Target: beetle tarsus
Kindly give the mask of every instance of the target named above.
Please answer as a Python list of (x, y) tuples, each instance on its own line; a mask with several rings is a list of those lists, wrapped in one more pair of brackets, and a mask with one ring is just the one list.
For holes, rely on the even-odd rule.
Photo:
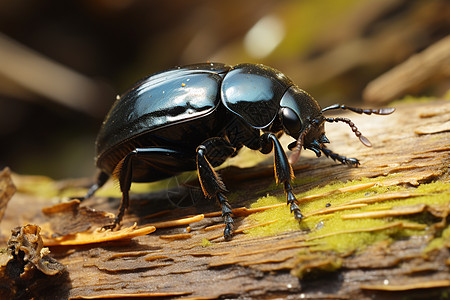
[(352, 167), (358, 167), (360, 164), (359, 160), (355, 158), (348, 158), (344, 156), (338, 155), (340, 154), (335, 153), (328, 149), (324, 147), (323, 147), (319, 149), (323, 152), (325, 156), (330, 158), (334, 160), (334, 161), (338, 161), (342, 164), (351, 166)]
[(227, 241), (231, 239), (233, 230), (233, 224), (234, 222), (232, 216), (231, 218), (232, 211), (227, 199), (223, 194), (219, 192), (217, 195), (217, 198), (222, 207), (222, 217), (224, 221), (225, 225), (224, 234), (224, 239)]
[(106, 225), (102, 226), (102, 229), (107, 230), (113, 230), (118, 227), (118, 222), (117, 224), (115, 220), (113, 223)]
[(231, 240), (232, 236), (233, 228), (232, 230), (232, 225), (229, 223), (227, 223), (224, 230), (224, 240), (227, 241)]
[(284, 183), (284, 189), (287, 199), (287, 204), (290, 205), (290, 209), (291, 213), (293, 213), (296, 220), (301, 221), (303, 217), (303, 216), (298, 206), (298, 202), (295, 196), (292, 191), (292, 187), (290, 183), (286, 180)]
[(102, 228), (106, 230), (112, 230), (120, 228), (120, 224), (124, 216), (125, 212), (129, 205), (129, 192), (127, 191), (123, 193), (122, 198), (118, 214), (117, 215), (114, 219), (113, 223), (106, 225), (105, 224)]

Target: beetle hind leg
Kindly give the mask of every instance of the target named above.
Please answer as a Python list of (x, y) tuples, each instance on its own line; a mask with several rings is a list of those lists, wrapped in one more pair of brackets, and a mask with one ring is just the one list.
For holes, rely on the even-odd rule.
[(119, 162), (114, 171), (114, 175), (119, 179), (120, 189), (122, 193), (122, 197), (119, 209), (119, 211), (112, 224), (109, 224), (102, 227), (105, 229), (113, 229), (119, 226), (127, 209), (129, 205), (129, 191), (131, 187), (132, 177), (132, 161), (134, 157), (138, 154), (138, 150), (136, 149), (132, 151)]
[(152, 161), (165, 160), (169, 160), (175, 158), (182, 158), (187, 159), (190, 157), (183, 153), (172, 149), (153, 147), (147, 148), (137, 148), (126, 155), (117, 165), (113, 173), (118, 180), (120, 185), (120, 189), (122, 193), (122, 197), (118, 213), (112, 224), (104, 226), (105, 229), (113, 229), (119, 226), (129, 205), (129, 193), (132, 181), (133, 181), (133, 161), (138, 160), (148, 160)]
[(233, 227), (233, 223), (231, 207), (225, 195), (226, 189), (224, 184), (218, 174), (214, 171), (213, 167), (210, 163), (206, 157), (206, 148), (203, 144), (197, 148), (197, 167), (199, 179), (204, 195), (209, 198), (216, 198), (221, 206), (222, 210), (222, 217), (225, 223), (224, 236), (224, 240), (230, 240), (232, 236)]

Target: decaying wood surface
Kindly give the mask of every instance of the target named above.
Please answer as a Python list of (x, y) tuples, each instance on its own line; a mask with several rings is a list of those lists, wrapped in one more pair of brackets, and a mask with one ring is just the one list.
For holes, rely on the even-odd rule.
[[(67, 267), (69, 280), (56, 291), (48, 291), (54, 297), (77, 299), (137, 298), (142, 297), (193, 298), (202, 299), (252, 297), (260, 299), (292, 296), (312, 299), (397, 299), (402, 296), (421, 298), (438, 297), (450, 291), (450, 240), (445, 240), (442, 246), (424, 256), (424, 249), (433, 238), (447, 226), (450, 198), (446, 206), (432, 207), (425, 203), (421, 206), (404, 208), (404, 221), (395, 222), (384, 228), (373, 228), (372, 231), (389, 230), (395, 227), (407, 227), (408, 216), (418, 217), (431, 213), (436, 222), (423, 234), (377, 242), (362, 250), (349, 253), (339, 253), (331, 251), (309, 251), (320, 238), (311, 238), (310, 234), (315, 229), (290, 231), (263, 237), (251, 237), (238, 232), (230, 242), (223, 241), (220, 215), (210, 213), (217, 211), (217, 207), (207, 202), (201, 202), (187, 209), (175, 209), (148, 217), (156, 212), (167, 209), (167, 190), (148, 195), (134, 195), (124, 221), (124, 228), (137, 222), (139, 228), (154, 224), (156, 231), (147, 235), (117, 241), (75, 246), (51, 246), (51, 255)], [(432, 103), (399, 105), (396, 112), (389, 116), (363, 116), (352, 114), (347, 115), (372, 142), (373, 148), (366, 148), (360, 144), (346, 125), (328, 125), (327, 135), (331, 141), (330, 148), (338, 153), (359, 158), (362, 162), (360, 168), (348, 168), (323, 157), (316, 158), (306, 150), (294, 168), (298, 183), (303, 178), (316, 178), (313, 182), (307, 180), (294, 186), (296, 195), (318, 186), (365, 177), (371, 178), (388, 176), (383, 185), (415, 187), (434, 181), (448, 183), (450, 159), (450, 101), (437, 101)], [(221, 171), (229, 190), (238, 195), (232, 198), (232, 207), (249, 206), (260, 197), (268, 194), (277, 196), (284, 195), (281, 187), (261, 193), (274, 183), (272, 160), (268, 159), (258, 166), (244, 169), (229, 167)], [(29, 223), (44, 225), (48, 222), (48, 215), (43, 214), (41, 209), (56, 203), (59, 199), (29, 195), (22, 186), (27, 177), (14, 176), (18, 191), (9, 204), (0, 228), (3, 240), (7, 239), (13, 227)], [(59, 219), (64, 226), (53, 232), (63, 235), (75, 230), (82, 231), (96, 222), (96, 215), (102, 222), (109, 216), (97, 211), (104, 210), (115, 213), (118, 205), (119, 198), (94, 197), (81, 204), (81, 211), (76, 203), (71, 209), (71, 214)], [(166, 228), (157, 222), (199, 215), (199, 221), (180, 226)], [(236, 217), (236, 230), (253, 225), (244, 217)], [(384, 218), (389, 218), (399, 213), (389, 210)]]

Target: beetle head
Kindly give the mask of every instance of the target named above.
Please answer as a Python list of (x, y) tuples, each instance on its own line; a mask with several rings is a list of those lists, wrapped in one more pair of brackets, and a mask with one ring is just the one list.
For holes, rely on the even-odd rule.
[(322, 109), (312, 96), (295, 86), (291, 86), (283, 96), (280, 102), (279, 118), (284, 132), (297, 140), (287, 146), (294, 153), (289, 157), (290, 164), (294, 163), (298, 160), (302, 148), (311, 150), (319, 157), (324, 150), (325, 144), (330, 142), (325, 135), (324, 122), (343, 122), (349, 125), (354, 133), (365, 146), (370, 147), (371, 143), (357, 128), (355, 124), (349, 119), (340, 117), (332, 118), (327, 118), (322, 113), (329, 110), (340, 109), (349, 110), (361, 114), (372, 114), (385, 115), (390, 114), (396, 110), (392, 108), (368, 109), (354, 108), (336, 104)]
[(325, 135), (324, 125), (325, 119), (322, 114), (321, 109), (319, 105), (314, 98), (305, 91), (295, 86), (291, 86), (283, 96), (280, 102), (279, 118), (283, 131), (292, 137), (296, 140), (287, 147), (291, 150), (295, 150), (293, 156), (295, 161), (297, 160), (300, 153), (301, 148), (309, 149), (315, 152), (319, 157), (322, 145), (329, 142)]

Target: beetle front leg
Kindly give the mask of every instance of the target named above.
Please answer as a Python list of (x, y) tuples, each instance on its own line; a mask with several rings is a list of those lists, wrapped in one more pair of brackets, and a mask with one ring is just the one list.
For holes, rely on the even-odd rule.
[(276, 183), (282, 182), (284, 186), (283, 185), (287, 200), (287, 204), (291, 206), (290, 207), (291, 213), (294, 213), (294, 217), (298, 220), (301, 220), (303, 217), (298, 206), (297, 201), (293, 193), (291, 183), (294, 177), (294, 174), (291, 166), (288, 161), (286, 154), (281, 145), (277, 137), (272, 133), (266, 133), (260, 136), (260, 141), (261, 147), (260, 151), (263, 153), (269, 153), (273, 147), (274, 151), (274, 167)]
[(354, 167), (358, 167), (360, 164), (359, 160), (355, 158), (348, 158), (346, 157), (333, 152), (330, 150), (324, 147), (321, 147), (320, 150), (324, 153), (326, 157), (329, 157), (335, 161), (337, 160), (338, 161), (342, 164), (347, 165)]
[(233, 228), (232, 229), (233, 221), (231, 215), (232, 213), (231, 208), (225, 195), (226, 189), (224, 184), (218, 175), (214, 170), (212, 166), (206, 157), (206, 148), (204, 145), (200, 145), (197, 149), (197, 167), (199, 179), (204, 195), (209, 198), (216, 198), (221, 206), (222, 210), (222, 217), (224, 221), (225, 225), (224, 234), (224, 239), (227, 240), (231, 239)]

